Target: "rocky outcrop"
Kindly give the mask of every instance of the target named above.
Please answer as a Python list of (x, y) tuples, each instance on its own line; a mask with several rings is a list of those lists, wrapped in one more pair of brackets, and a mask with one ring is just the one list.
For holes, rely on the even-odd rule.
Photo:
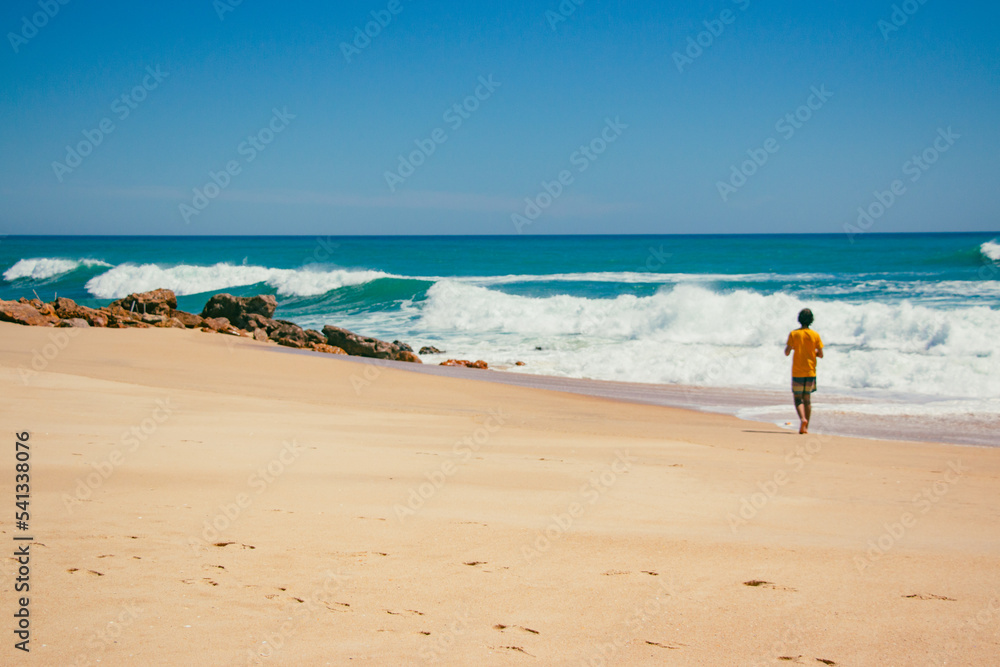
[(450, 359), (438, 364), (442, 366), (462, 366), (470, 368), (483, 369), (488, 369), (488, 363), (482, 360), (474, 361)]
[(84, 319), (91, 327), (103, 327), (107, 326), (108, 318), (102, 311), (77, 304), (75, 301), (60, 296), (51, 303), (56, 314), (60, 318), (64, 320), (71, 319)]
[(118, 306), (129, 312), (141, 314), (163, 315), (168, 316), (177, 308), (176, 294), (172, 290), (164, 289), (158, 289), (148, 292), (131, 294), (123, 299), (113, 302), (111, 306)]
[[(211, 297), (200, 314), (204, 318), (226, 317), (234, 326), (251, 331), (249, 316), (258, 315), (266, 319), (272, 318), (275, 312), (277, 304), (276, 299), (273, 295), (259, 295), (251, 297), (239, 297), (224, 293)], [(263, 328), (257, 326), (251, 328)]]
[[(338, 327), (326, 326), (322, 332), (303, 328), (290, 321), (272, 319), (277, 304), (274, 296), (237, 297), (229, 294), (214, 295), (208, 302), (200, 315), (177, 310), (176, 296), (171, 290), (159, 289), (148, 292), (132, 294), (99, 309), (89, 308), (63, 296), (47, 304), (38, 299), (0, 302), (0, 320), (31, 326), (132, 328), (185, 328), (241, 336), (294, 348), (309, 349), (331, 354), (349, 355), (422, 363), (419, 357), (408, 344), (397, 340), (392, 343), (359, 335)], [(485, 367), (485, 362), (462, 362), (473, 367)], [(434, 353), (441, 352), (431, 347)]]
[(441, 354), (445, 351), (440, 350), (435, 347), (431, 346), (425, 346), (419, 349), (419, 354), (423, 355), (426, 354)]
[(53, 315), (44, 314), (37, 308), (25, 300), (21, 300), (24, 302), (4, 301), (0, 300), (0, 321), (4, 321), (29, 326), (53, 326), (58, 322), (58, 318)]
[(408, 346), (403, 347), (398, 341), (391, 343), (374, 338), (362, 336), (336, 326), (327, 325), (323, 328), (328, 344), (342, 349), (349, 355), (373, 358), (407, 361), (421, 363), (419, 359)]

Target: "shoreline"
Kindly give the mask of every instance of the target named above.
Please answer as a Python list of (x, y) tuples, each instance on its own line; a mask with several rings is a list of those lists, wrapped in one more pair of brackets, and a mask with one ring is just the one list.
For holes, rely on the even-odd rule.
[[(441, 366), (429, 363), (420, 365), (376, 359), (349, 356), (339, 358), (356, 363), (377, 365), (419, 373), (555, 391), (622, 401), (628, 403), (685, 409), (708, 414), (724, 414), (752, 423), (763, 423), (797, 434), (797, 419), (789, 392), (758, 389), (636, 383), (532, 374), (496, 367), (485, 370)], [(953, 425), (942, 426), (929, 419), (923, 421), (910, 415), (889, 416), (879, 419), (853, 413), (847, 416), (836, 412), (839, 406), (852, 403), (865, 403), (864, 399), (826, 391), (823, 397), (814, 397), (814, 415), (810, 430), (820, 434), (862, 438), (880, 441), (907, 441), (993, 448), (1000, 446), (996, 435), (988, 431), (956, 430)], [(780, 419), (763, 418), (773, 413), (773, 406), (784, 404), (790, 426), (783, 426)], [(318, 355), (314, 351), (279, 347), (268, 347), (274, 352)], [(763, 416), (754, 415), (754, 411), (764, 411)]]

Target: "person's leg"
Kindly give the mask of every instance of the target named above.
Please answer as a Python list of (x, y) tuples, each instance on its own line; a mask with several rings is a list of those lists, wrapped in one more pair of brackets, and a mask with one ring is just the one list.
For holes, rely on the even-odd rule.
[(802, 395), (802, 401), (800, 413), (800, 418), (802, 422), (800, 428), (800, 434), (808, 433), (808, 426), (811, 415), (811, 394), (807, 392)]
[(804, 394), (800, 392), (793, 393), (794, 401), (797, 413), (802, 423), (800, 427), (800, 433), (804, 432), (803, 430), (807, 421), (806, 412), (805, 401), (809, 394)]

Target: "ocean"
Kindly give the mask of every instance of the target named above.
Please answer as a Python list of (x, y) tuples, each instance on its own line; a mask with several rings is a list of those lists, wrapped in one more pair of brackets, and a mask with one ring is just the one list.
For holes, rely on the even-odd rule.
[(483, 359), (499, 373), (613, 381), (665, 404), (689, 405), (787, 426), (795, 417), (789, 394), (790, 361), (782, 351), (799, 309), (810, 306), (827, 351), (820, 363), (812, 431), (1000, 446), (1000, 233), (938, 234), (625, 236), (305, 237), (7, 237), (0, 240), (0, 298), (65, 296), (94, 307), (134, 292), (167, 287), (178, 293), (179, 308), (198, 313), (210, 295), (223, 291), (241, 295), (275, 293), (279, 304), (277, 316), (314, 329), (330, 323), (367, 335), (445, 350), (445, 355), (424, 355), (425, 364), (450, 358)]

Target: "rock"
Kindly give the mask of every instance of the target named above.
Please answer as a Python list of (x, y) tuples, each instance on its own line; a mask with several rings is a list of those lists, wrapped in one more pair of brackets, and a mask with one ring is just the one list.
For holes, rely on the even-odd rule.
[[(224, 293), (213, 296), (206, 304), (201, 314), (203, 318), (225, 317), (235, 326), (246, 329), (250, 328), (247, 317), (251, 315), (259, 315), (268, 319), (273, 317), (277, 305), (276, 298), (272, 295), (259, 295), (251, 297), (239, 297)], [(259, 326), (251, 328), (264, 328)]]
[(280, 323), (275, 320), (256, 313), (252, 313), (244, 317), (247, 330), (263, 329), (268, 335), (279, 327)]
[(138, 316), (124, 309), (118, 305), (113, 304), (101, 310), (106, 315), (108, 328), (121, 328), (134, 327), (144, 323), (140, 322)]
[(469, 368), (484, 369), (488, 369), (488, 363), (482, 360), (473, 361), (450, 359), (438, 364), (444, 366), (464, 366)]
[(440, 350), (435, 347), (431, 346), (424, 346), (419, 350), (419, 354), (423, 355), (426, 354), (441, 354), (445, 351)]
[(253, 331), (253, 338), (258, 341), (262, 342), (266, 342), (268, 340), (268, 336), (266, 331), (262, 329), (257, 329)]
[(22, 297), (18, 302), (25, 305), (28, 305), (36, 309), (42, 315), (51, 317), (56, 316), (55, 310), (51, 305), (44, 302), (37, 298), (29, 300)]
[(308, 339), (304, 330), (294, 323), (282, 320), (276, 320), (277, 327), (269, 335), (270, 339), (275, 341), (282, 345), (295, 348), (302, 348), (308, 346)]
[(168, 316), (159, 314), (144, 314), (139, 317), (139, 320), (145, 323), (153, 325), (158, 326), (170, 319)]
[(159, 289), (148, 292), (131, 294), (123, 299), (113, 302), (110, 306), (119, 306), (127, 311), (142, 314), (155, 314), (169, 316), (177, 306), (176, 294), (171, 290), (165, 289)]
[(68, 318), (60, 321), (56, 326), (62, 328), (89, 328), (90, 326), (89, 322), (82, 318)]
[(164, 328), (176, 328), (183, 329), (187, 328), (183, 322), (179, 318), (173, 317), (168, 318), (163, 318), (163, 320), (158, 323), (154, 324), (154, 326)]
[(400, 350), (411, 352), (414, 352), (411, 346), (398, 340), (392, 341), (392, 345), (396, 347)]
[(86, 320), (90, 326), (97, 327), (106, 327), (109, 319), (103, 311), (79, 305), (69, 298), (59, 297), (50, 304), (53, 308), (57, 316), (65, 320), (74, 318)]
[(174, 318), (181, 322), (184, 327), (189, 328), (197, 328), (202, 326), (204, 320), (201, 316), (183, 311), (175, 310), (172, 314)]
[(28, 303), (5, 301), (0, 300), (0, 321), (11, 322), (27, 326), (51, 326), (57, 323), (57, 317), (43, 315), (38, 309)]
[(304, 332), (308, 343), (313, 344), (326, 344), (327, 340), (325, 336), (321, 333), (317, 331), (309, 329)]
[(406, 350), (400, 350), (396, 355), (395, 359), (398, 361), (402, 361), (416, 363), (423, 363), (421, 359), (414, 352)]
[(317, 344), (313, 344), (310, 346), (313, 350), (324, 353), (345, 355), (348, 354), (342, 349), (338, 347), (333, 346), (326, 344), (319, 343)]
[(521, 361), (516, 361), (514, 365), (517, 366), (524, 366), (526, 365), (525, 362)]
[(207, 318), (204, 318), (202, 322), (203, 327), (206, 327), (210, 330), (218, 332), (224, 331), (230, 329), (232, 325), (229, 319), (225, 317), (211, 317)]
[(408, 361), (420, 361), (413, 353), (411, 349), (405, 349), (400, 346), (399, 342), (391, 343), (371, 337), (365, 337), (335, 326), (328, 325), (323, 328), (323, 332), (326, 336), (328, 344), (342, 348), (348, 355)]

